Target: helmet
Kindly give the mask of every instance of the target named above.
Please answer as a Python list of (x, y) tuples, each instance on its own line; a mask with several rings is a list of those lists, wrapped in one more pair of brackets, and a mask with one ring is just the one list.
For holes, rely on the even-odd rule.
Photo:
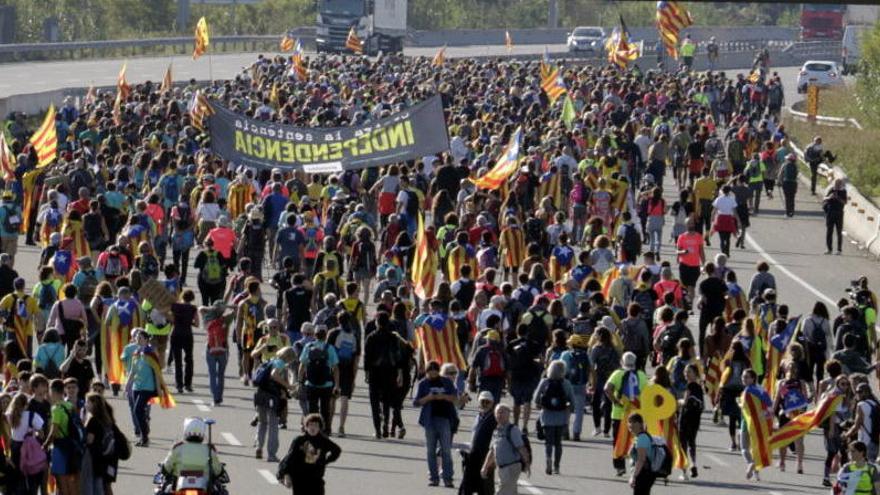
[(207, 426), (203, 419), (195, 417), (189, 417), (184, 420), (183, 434), (184, 440), (194, 440), (203, 441), (207, 435)]

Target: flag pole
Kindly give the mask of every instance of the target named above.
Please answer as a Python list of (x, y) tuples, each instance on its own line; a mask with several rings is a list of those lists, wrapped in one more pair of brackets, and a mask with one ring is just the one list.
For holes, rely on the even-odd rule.
[(212, 60), (212, 53), (210, 52), (208, 53), (209, 69), (209, 78), (212, 85), (214, 81), (213, 75)]

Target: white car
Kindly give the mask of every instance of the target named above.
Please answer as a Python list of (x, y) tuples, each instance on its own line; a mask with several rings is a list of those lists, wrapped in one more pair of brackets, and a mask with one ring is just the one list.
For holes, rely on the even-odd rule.
[(567, 42), (567, 47), (569, 52), (587, 51), (595, 53), (601, 53), (604, 49), (604, 45), (606, 36), (603, 28), (599, 27), (582, 26), (576, 28), (568, 35)]
[(821, 88), (835, 87), (844, 85), (843, 77), (837, 63), (833, 61), (807, 61), (800, 70), (797, 82), (797, 89), (798, 93), (805, 93), (807, 89), (808, 84), (815, 84)]

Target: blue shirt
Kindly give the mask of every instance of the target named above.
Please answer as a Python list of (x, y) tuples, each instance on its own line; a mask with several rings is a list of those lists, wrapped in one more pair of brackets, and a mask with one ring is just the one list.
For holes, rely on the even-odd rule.
[[(320, 341), (312, 341), (305, 345), (300, 356), (300, 362), (304, 368), (308, 368), (309, 359), (308, 356), (311, 349), (317, 346), (324, 346), (327, 353), (327, 362), (328, 366), (331, 370), (338, 365), (338, 357), (334, 348), (330, 345)], [(332, 378), (322, 384), (314, 384), (307, 380), (305, 381), (306, 385), (318, 388), (332, 388), (334, 384)]]
[(132, 357), (131, 372), (129, 379), (132, 383), (132, 391), (156, 391), (156, 379), (154, 372), (141, 352), (136, 352)]
[(284, 210), (289, 200), (282, 193), (270, 193), (263, 201), (263, 209), (266, 221), (270, 228), (275, 225), (277, 225), (277, 221)]
[(61, 365), (66, 357), (65, 345), (58, 343), (44, 343), (38, 347), (34, 362), (36, 368), (42, 369), (46, 369), (49, 361), (53, 361), (60, 370)]
[[(636, 436), (631, 452), (631, 456), (634, 462), (636, 462), (638, 458), (638, 449), (642, 448), (646, 450), (647, 459), (646, 460), (647, 465), (642, 468), (650, 470), (650, 461), (652, 454), (653, 445), (651, 436), (645, 432), (644, 432)], [(627, 426), (621, 425), (622, 428)]]
[(431, 401), (420, 406), (418, 401), (427, 396), (433, 394), (446, 394), (456, 396), (457, 390), (453, 382), (449, 379), (440, 375), (437, 379), (433, 380), (426, 378), (421, 380), (418, 384), (417, 392), (413, 402), (415, 407), (421, 407), (419, 418), (419, 425), (426, 426), (431, 424), (433, 418), (438, 417), (452, 420), (457, 414), (453, 403), (448, 401)]
[(300, 246), (304, 246), (306, 241), (304, 234), (298, 229), (294, 227), (287, 226), (278, 230), (276, 237), (276, 241), (280, 251), (279, 257), (283, 259), (284, 257), (289, 256), (295, 260), (299, 260), (299, 250)]

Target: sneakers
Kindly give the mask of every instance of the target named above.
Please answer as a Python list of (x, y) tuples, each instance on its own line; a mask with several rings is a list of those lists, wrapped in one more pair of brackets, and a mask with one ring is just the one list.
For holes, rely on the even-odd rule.
[(260, 449), (256, 449), (255, 454), (255, 458), (258, 459), (262, 459), (262, 450)]
[(267, 457), (266, 461), (271, 463), (275, 463), (279, 462), (279, 459), (275, 456), (271, 455)]
[(552, 467), (548, 465), (549, 466), (546, 466), (545, 472), (547, 475), (551, 475), (553, 474)]
[(455, 486), (453, 480), (444, 480), (443, 485), (447, 488), (455, 488)]
[(822, 482), (822, 486), (825, 487), (832, 487), (832, 484), (829, 478), (827, 476), (823, 478)]
[(690, 474), (691, 478), (697, 478), (698, 476), (698, 470), (696, 466), (693, 466), (692, 465)]
[(345, 438), (346, 436), (346, 435), (344, 427), (339, 427), (338, 432), (338, 437), (341, 438)]
[(600, 436), (601, 432), (600, 429), (596, 428), (594, 428), (593, 432), (593, 436), (596, 437)]
[(397, 438), (400, 439), (404, 439), (404, 438), (406, 434), (406, 429), (403, 427), (401, 427), (398, 431), (398, 433)]

